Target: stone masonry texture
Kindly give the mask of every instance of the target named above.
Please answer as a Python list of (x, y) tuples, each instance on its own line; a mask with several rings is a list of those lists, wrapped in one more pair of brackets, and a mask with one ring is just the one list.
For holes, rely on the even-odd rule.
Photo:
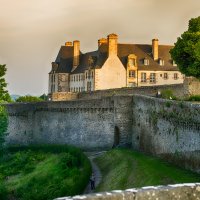
[(200, 105), (187, 102), (165, 100), (141, 95), (127, 95), (123, 96), (103, 97), (99, 99), (50, 102), (28, 103), (17, 103), (7, 105), (9, 120), (8, 134), (6, 141), (8, 145), (53, 144), (65, 144), (74, 145), (85, 150), (101, 150), (111, 149), (114, 145), (132, 147), (133, 149), (141, 151), (160, 157), (178, 164), (180, 163), (186, 168), (200, 173)]

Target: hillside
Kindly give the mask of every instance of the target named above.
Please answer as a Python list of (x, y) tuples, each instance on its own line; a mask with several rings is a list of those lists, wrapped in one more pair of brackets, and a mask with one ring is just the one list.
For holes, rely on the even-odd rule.
[(46, 200), (53, 199), (60, 196), (67, 196), (81, 194), (84, 190), (88, 182), (91, 171), (91, 167), (89, 161), (86, 157), (81, 151), (77, 149), (72, 147), (62, 146), (37, 146), (35, 147), (28, 147), (14, 148), (10, 149), (4, 156), (0, 157), (0, 199), (3, 200)]
[(157, 185), (162, 185), (180, 183), (200, 182), (200, 175), (186, 170), (181, 169), (175, 166), (160, 160), (156, 158), (147, 156), (141, 153), (130, 151), (132, 150), (118, 149), (114, 149), (95, 159), (96, 164), (98, 165), (102, 173), (102, 181), (96, 190), (97, 192), (114, 190), (121, 189), (133, 188), (146, 186)]

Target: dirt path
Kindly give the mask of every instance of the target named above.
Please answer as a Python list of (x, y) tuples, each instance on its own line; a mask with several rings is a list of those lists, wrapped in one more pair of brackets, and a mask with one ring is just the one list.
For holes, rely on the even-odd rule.
[[(92, 167), (92, 171), (95, 177), (95, 187), (97, 187), (101, 181), (102, 177), (99, 167), (95, 164), (93, 160), (97, 157), (100, 156), (106, 152), (104, 151), (100, 152), (87, 152), (85, 153), (88, 157), (91, 163)], [(90, 183), (91, 182), (89, 182), (84, 192), (84, 194), (94, 193), (93, 192), (95, 191), (91, 190)]]

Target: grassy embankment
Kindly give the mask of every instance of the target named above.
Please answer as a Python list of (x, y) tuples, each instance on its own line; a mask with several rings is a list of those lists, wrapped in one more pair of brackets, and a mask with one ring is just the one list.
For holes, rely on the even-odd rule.
[(99, 157), (94, 160), (98, 165), (102, 173), (102, 181), (95, 191), (99, 191), (97, 192), (104, 191), (132, 188), (145, 186), (160, 185), (172, 184), (179, 183), (200, 182), (200, 175), (191, 172), (186, 170), (184, 170), (172, 165), (153, 157), (150, 157), (138, 152), (134, 152), (130, 150), (120, 149), (116, 149), (110, 151)]
[(81, 194), (85, 188), (88, 182), (91, 172), (91, 167), (89, 161), (83, 153), (79, 150), (75, 148), (66, 146), (37, 146), (33, 147), (23, 147), (11, 148), (4, 156), (0, 157), (0, 200), (8, 199), (7, 200), (13, 199), (28, 200), (48, 200), (56, 198), (56, 197), (72, 195)]

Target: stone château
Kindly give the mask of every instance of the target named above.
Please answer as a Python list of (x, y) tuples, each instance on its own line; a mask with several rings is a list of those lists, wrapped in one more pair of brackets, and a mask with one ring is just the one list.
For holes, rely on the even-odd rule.
[(179, 71), (175, 63), (171, 58), (169, 51), (174, 46), (166, 45), (159, 45), (158, 39), (153, 39), (151, 44), (124, 44), (118, 43), (118, 36), (115, 34), (111, 34), (106, 38), (98, 39), (98, 49), (94, 51), (86, 53), (82, 53), (80, 50), (80, 41), (66, 42), (65, 46), (61, 46), (55, 62), (52, 62), (52, 68), (49, 74), (49, 95), (51, 96), (55, 93), (62, 93), (90, 91), (110, 89), (114, 88), (147, 86), (176, 84), (183, 83), (184, 77)]

